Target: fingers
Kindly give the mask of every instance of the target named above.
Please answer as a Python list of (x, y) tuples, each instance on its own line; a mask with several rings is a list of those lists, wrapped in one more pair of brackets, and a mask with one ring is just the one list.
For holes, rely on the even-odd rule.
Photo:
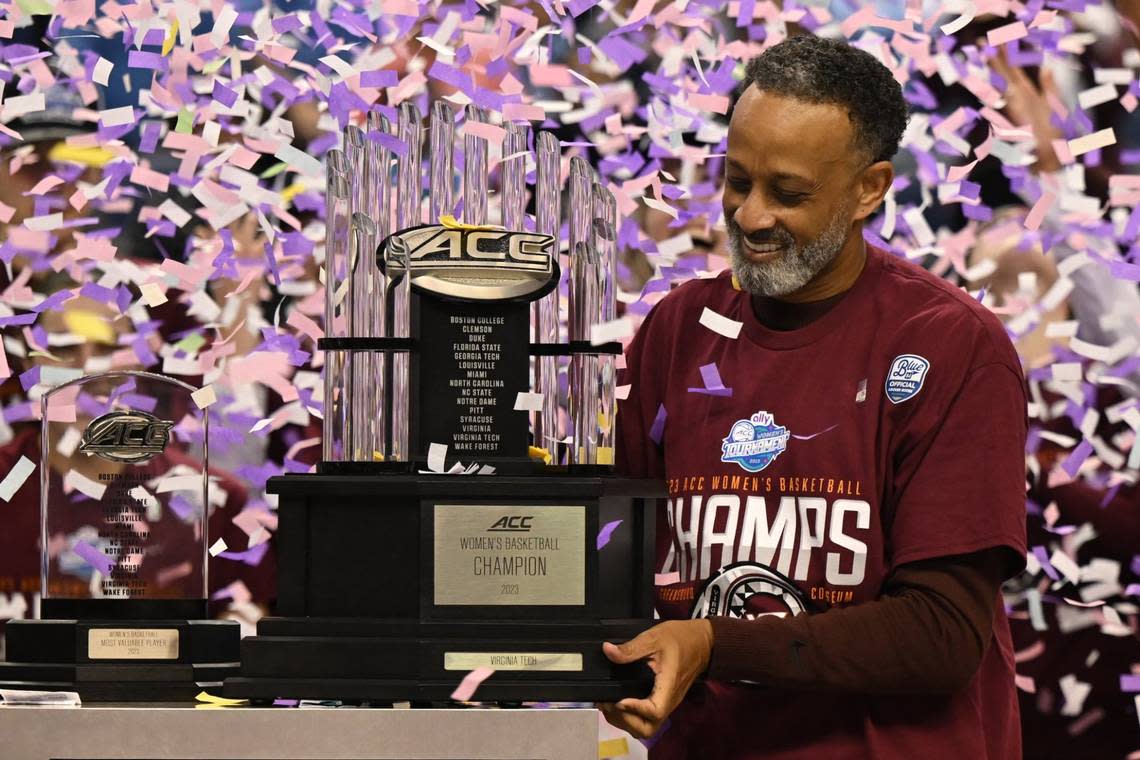
[(647, 719), (639, 714), (623, 710), (620, 705), (606, 704), (599, 704), (598, 707), (609, 724), (628, 732), (639, 739), (648, 739), (656, 733), (662, 722)]
[(632, 640), (619, 645), (608, 642), (603, 642), (603, 652), (614, 664), (628, 664), (644, 658), (652, 654), (653, 650), (652, 640), (643, 633)]

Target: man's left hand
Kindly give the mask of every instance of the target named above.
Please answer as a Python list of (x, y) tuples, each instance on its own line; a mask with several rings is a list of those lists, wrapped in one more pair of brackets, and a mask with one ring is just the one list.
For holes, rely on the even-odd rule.
[(663, 622), (623, 644), (603, 643), (603, 652), (613, 663), (626, 664), (644, 659), (655, 674), (654, 686), (648, 698), (642, 699), (626, 698), (615, 704), (600, 704), (599, 708), (610, 723), (629, 732), (639, 738), (649, 738), (657, 732), (666, 719), (680, 703), (693, 683), (708, 667), (713, 647), (713, 631), (710, 622), (704, 619)]

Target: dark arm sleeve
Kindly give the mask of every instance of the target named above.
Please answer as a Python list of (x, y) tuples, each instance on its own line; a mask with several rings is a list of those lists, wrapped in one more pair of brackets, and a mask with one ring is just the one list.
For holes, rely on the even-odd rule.
[(797, 690), (833, 690), (884, 695), (951, 693), (964, 687), (974, 674), (992, 637), (992, 626), (1003, 573), (1004, 554), (997, 548), (966, 555), (935, 558), (902, 565), (888, 578), (879, 600), (848, 607), (835, 607), (821, 613), (784, 617), (769, 616), (748, 620), (713, 617), (714, 645), (708, 676), (720, 680), (748, 680), (767, 687)]

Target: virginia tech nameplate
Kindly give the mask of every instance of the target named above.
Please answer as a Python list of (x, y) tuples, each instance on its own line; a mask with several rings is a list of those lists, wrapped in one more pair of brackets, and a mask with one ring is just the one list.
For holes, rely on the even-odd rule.
[(100, 659), (111, 659), (176, 660), (179, 656), (179, 631), (174, 629), (94, 628), (88, 631), (88, 658), (93, 660)]
[(583, 656), (579, 653), (537, 652), (444, 652), (444, 669), (450, 671), (469, 671), (479, 667), (487, 667), (502, 671), (540, 671), (581, 672), (583, 668)]
[(505, 506), (437, 504), (434, 509), (434, 604), (439, 605), (583, 605), (585, 601), (585, 506)]

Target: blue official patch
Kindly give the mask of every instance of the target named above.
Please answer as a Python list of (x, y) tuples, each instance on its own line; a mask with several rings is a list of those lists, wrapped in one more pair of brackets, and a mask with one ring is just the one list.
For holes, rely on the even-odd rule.
[(888, 398), (891, 402), (897, 404), (912, 398), (921, 390), (926, 375), (930, 367), (930, 362), (921, 356), (910, 354), (904, 354), (896, 357), (893, 361), (885, 383), (885, 391)]
[(748, 472), (759, 472), (769, 465), (781, 453), (786, 449), (790, 434), (786, 427), (775, 424), (772, 415), (765, 411), (759, 411), (746, 420), (739, 420), (734, 423), (728, 435), (722, 442), (722, 462), (735, 462)]

